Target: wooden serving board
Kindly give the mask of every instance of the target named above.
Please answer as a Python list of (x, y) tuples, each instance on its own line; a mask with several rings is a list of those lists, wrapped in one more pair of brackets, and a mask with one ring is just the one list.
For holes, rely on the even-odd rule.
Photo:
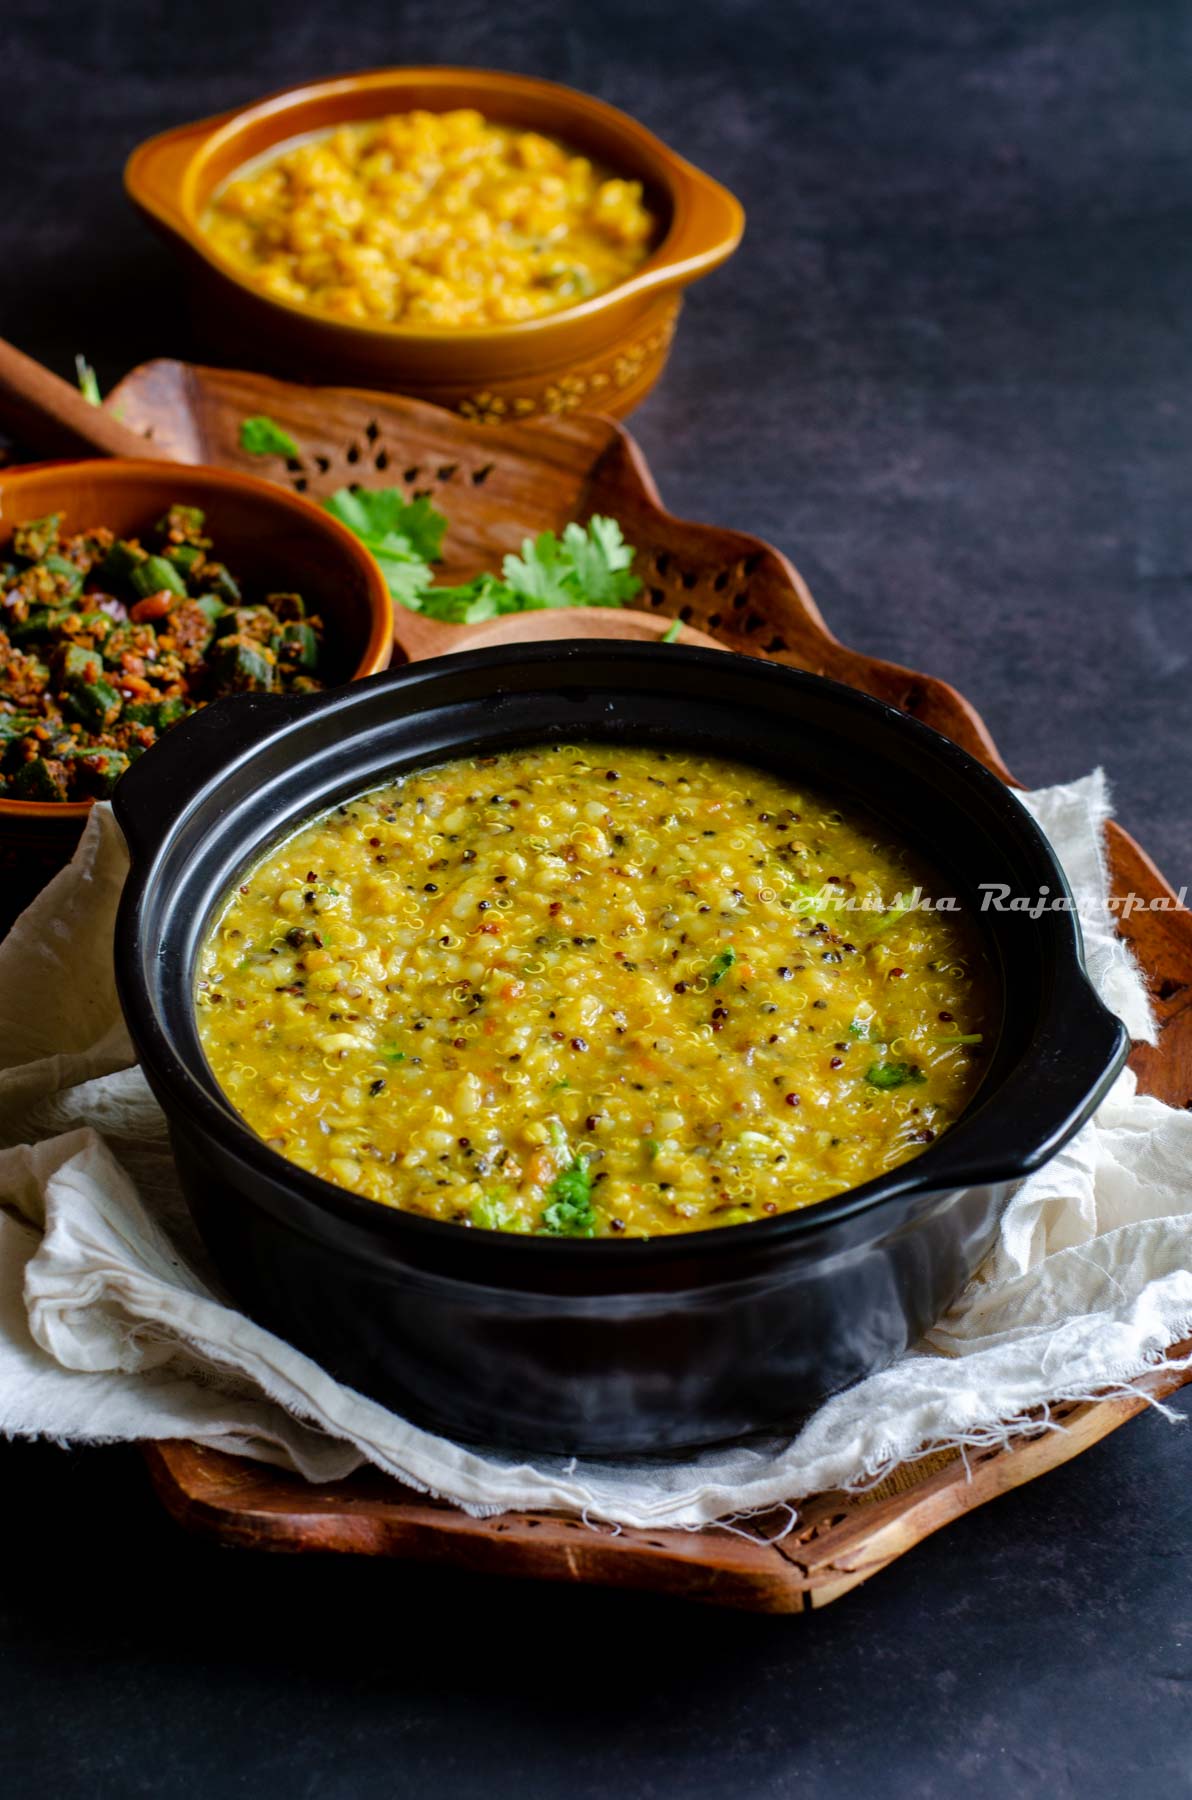
[[(739, 532), (680, 521), (663, 507), (641, 453), (626, 431), (608, 420), (586, 415), (516, 426), (481, 426), (420, 403), (349, 389), (316, 389), (162, 360), (132, 371), (108, 399), (123, 421), (183, 459), (252, 469), (317, 498), (351, 482), (429, 494), (450, 518), (443, 575), (457, 582), (496, 564), (526, 534), (602, 511), (620, 520), (646, 585), (641, 603), (693, 624), (733, 649), (833, 677), (887, 701), (947, 734), (1009, 783), (1014, 782), (981, 718), (958, 692), (939, 680), (860, 654), (833, 638), (795, 567), (770, 545)], [(758, 1611), (794, 1612), (828, 1604), (959, 1515), (1079, 1454), (1148, 1404), (1190, 1377), (1162, 1373), (1140, 1384), (1139, 1398), (1058, 1406), (1050, 1417), (1065, 1430), (1025, 1431), (1007, 1448), (910, 1462), (866, 1495), (828, 1493), (799, 1502), (796, 1528), (778, 1539), (790, 1516), (785, 1510), (754, 1522), (756, 1543), (724, 1530), (613, 1533), (553, 1514), (510, 1514), (479, 1521), (371, 1471), (317, 1488), (271, 1468), (180, 1442), (160, 1442), (146, 1450), (156, 1490), (177, 1520), (233, 1544), (289, 1551), (320, 1550), (398, 1556), (509, 1575), (647, 1589)], [(1192, 919), (1139, 845), (1113, 823), (1107, 830), (1112, 893), (1165, 901), (1168, 911), (1139, 910), (1119, 924), (1145, 974), (1161, 1028), (1157, 1047), (1136, 1046), (1131, 1059), (1142, 1089), (1176, 1106), (1192, 1106)], [(292, 432), (303, 453), (294, 463), (247, 457), (238, 444), (241, 420), (265, 412)]]

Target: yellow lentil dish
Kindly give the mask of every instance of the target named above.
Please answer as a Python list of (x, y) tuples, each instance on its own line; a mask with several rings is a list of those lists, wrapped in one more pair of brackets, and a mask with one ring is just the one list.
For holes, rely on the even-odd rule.
[(427, 768), (354, 800), (302, 828), (248, 873), (211, 930), (199, 962), (196, 995), (201, 1042), (218, 1083), (250, 1126), (289, 1160), (379, 1203), (462, 1225), (576, 1236), (647, 1236), (752, 1221), (839, 1194), (917, 1155), (954, 1121), (977, 1087), (991, 1024), (991, 983), (982, 945), (965, 914), (922, 905), (923, 871), (872, 824), (767, 773), (700, 755), (580, 744), (543, 746)]
[(355, 323), (480, 327), (520, 321), (559, 310), (607, 289), (632, 274), (649, 252), (657, 223), (643, 202), (641, 183), (617, 177), (549, 137), (492, 123), (474, 110), (402, 113), (299, 141), (238, 173), (216, 194), (202, 221), (207, 237), (220, 256), (264, 294)]

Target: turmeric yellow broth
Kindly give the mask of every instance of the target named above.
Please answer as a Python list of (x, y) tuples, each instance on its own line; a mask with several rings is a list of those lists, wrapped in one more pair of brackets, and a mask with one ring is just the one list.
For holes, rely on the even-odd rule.
[(462, 760), (413, 773), (314, 820), (265, 857), (227, 902), (202, 951), (195, 993), (202, 1044), (216, 1079), (250, 1126), (290, 1161), (384, 1205), (467, 1226), (574, 1236), (651, 1236), (749, 1221), (809, 1205), (853, 1187), (918, 1155), (955, 1121), (977, 1087), (994, 1023), (990, 975), (976, 931), (963, 915), (914, 902), (916, 887), (933, 894), (925, 872), (873, 824), (771, 774), (694, 754), (567, 743)]
[(632, 274), (649, 253), (657, 222), (644, 203), (641, 183), (619, 177), (549, 137), (492, 123), (470, 108), (441, 113), (415, 111), (338, 129), (288, 146), (234, 176), (217, 194), (201, 222), (213, 250), (266, 296), (307, 306), (348, 323), (470, 327), (505, 324), (553, 312), (603, 291)]

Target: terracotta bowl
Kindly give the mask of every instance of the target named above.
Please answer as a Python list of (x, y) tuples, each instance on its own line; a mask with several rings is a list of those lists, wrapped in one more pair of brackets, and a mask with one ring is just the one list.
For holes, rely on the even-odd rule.
[[(685, 285), (721, 264), (735, 249), (743, 229), (743, 209), (729, 192), (671, 151), (641, 125), (609, 105), (563, 86), (503, 73), (452, 68), (398, 68), (291, 88), (235, 112), (174, 129), (142, 143), (127, 162), (124, 181), (132, 201), (183, 257), (196, 321), (224, 355), (306, 381), (333, 381), (403, 392), (489, 422), (582, 410), (624, 415), (643, 398), (662, 372)], [(531, 320), (483, 328), (417, 328), (399, 324), (365, 326), (334, 320), (310, 308), (266, 297), (212, 251), (198, 221), (214, 190), (237, 168), (293, 137), (415, 108), (438, 111), (472, 107), (494, 121), (539, 130), (589, 154), (616, 172), (640, 180), (661, 225), (658, 247), (631, 278), (573, 307)]]
[[(296, 590), (325, 618), (329, 676), (336, 682), (374, 674), (388, 667), (393, 637), (392, 602), (378, 567), (355, 537), (316, 505), (259, 478), (210, 468), (114, 459), (49, 464), (0, 473), (0, 554), (17, 525), (52, 512), (62, 512), (68, 533), (104, 524), (123, 536), (142, 533), (177, 500), (204, 508), (217, 549), (234, 574), (243, 575), (250, 588), (267, 583), (277, 591)], [(0, 799), (0, 932), (73, 853), (92, 803), (56, 803)]]

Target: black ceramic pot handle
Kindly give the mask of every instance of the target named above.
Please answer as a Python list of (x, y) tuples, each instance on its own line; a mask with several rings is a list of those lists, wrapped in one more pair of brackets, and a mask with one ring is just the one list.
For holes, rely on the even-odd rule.
[[(1101, 1104), (1128, 1058), (1130, 1040), (1123, 1022), (1102, 1003), (1084, 972), (1074, 967), (1060, 973), (1050, 1015), (1038, 1031), (1029, 1062), (1012, 1071), (998, 1092), (999, 1107), (1008, 1101), (1016, 1115), (1013, 1135), (1007, 1134), (1004, 1114), (999, 1125), (977, 1116), (968, 1130), (946, 1135), (936, 1151), (910, 1166), (923, 1185), (976, 1186), (994, 1181), (1022, 1179), (1044, 1165)], [(1024, 1154), (1019, 1146), (1025, 1141), (1035, 1145), (1031, 1154)]]
[(113, 794), (113, 809), (134, 863), (151, 854), (194, 799), (213, 777), (227, 771), (241, 758), (251, 753), (263, 738), (310, 710), (323, 696), (297, 698), (265, 694), (241, 694), (223, 697), (172, 727), (152, 749), (136, 760), (118, 782)]

